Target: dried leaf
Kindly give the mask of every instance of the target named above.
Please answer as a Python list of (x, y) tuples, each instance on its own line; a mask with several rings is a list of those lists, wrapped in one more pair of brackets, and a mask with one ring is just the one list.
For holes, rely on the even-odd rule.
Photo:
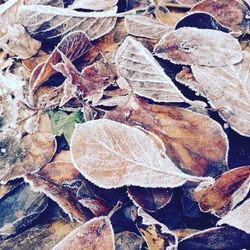
[(16, 236), (1, 242), (1, 246), (2, 250), (6, 250), (10, 249), (15, 250), (28, 250), (32, 249), (33, 250), (49, 250), (73, 230), (80, 225), (77, 223), (68, 223), (62, 220), (56, 220), (50, 224), (40, 225), (40, 224), (33, 227)]
[(189, 249), (196, 250), (208, 250), (215, 249), (213, 250), (234, 249), (243, 249), (249, 247), (250, 236), (242, 231), (237, 229), (233, 227), (225, 226), (227, 227), (216, 227), (207, 229), (194, 234), (189, 236), (185, 238), (179, 242), (178, 249), (183, 250)]
[(35, 57), (33, 57), (29, 59), (23, 60), (22, 63), (25, 67), (26, 68), (30, 71), (33, 71), (36, 66), (41, 63), (45, 61), (46, 61), (49, 56), (47, 53), (41, 50), (39, 50)]
[(118, 3), (118, 0), (103, 0), (98, 2), (94, 0), (75, 0), (73, 4), (69, 6), (69, 8), (74, 9), (78, 9), (78, 8), (82, 9), (97, 10), (104, 10), (110, 8), (114, 6)]
[(52, 124), (54, 135), (59, 135), (63, 134), (65, 137), (65, 138), (69, 145), (70, 143), (72, 134), (75, 128), (75, 124), (84, 122), (83, 115), (81, 111), (77, 111), (72, 113), (68, 115), (66, 112), (60, 111), (49, 111), (48, 113), (50, 117)]
[(0, 184), (0, 199), (1, 199), (6, 195), (17, 187), (22, 181), (22, 179), (14, 179), (16, 180), (12, 180), (5, 184), (6, 185)]
[(20, 7), (19, 14), (19, 18), (21, 22), (25, 27), (31, 36), (36, 39), (41, 41), (58, 38), (67, 34), (72, 31), (76, 31), (76, 30), (84, 32), (90, 40), (94, 40), (106, 34), (111, 31), (114, 27), (116, 23), (116, 19), (115, 15), (116, 11), (116, 8), (112, 8), (112, 9), (101, 12), (80, 12), (68, 9), (60, 8), (49, 6), (24, 5)]
[(140, 250), (142, 249), (142, 245), (144, 242), (143, 238), (132, 232), (126, 231), (123, 232), (115, 234), (115, 249), (118, 250)]
[(33, 190), (42, 192), (44, 193), (53, 200), (57, 202), (59, 206), (63, 209), (63, 211), (69, 215), (71, 219), (74, 218), (80, 222), (84, 222), (88, 219), (88, 215), (84, 209), (83, 210), (80, 203), (79, 203), (75, 193), (69, 188), (70, 184), (78, 180), (81, 180), (81, 176), (79, 172), (75, 169), (71, 163), (67, 162), (53, 162), (48, 164), (38, 172), (31, 174), (26, 175), (26, 181), (32, 186)]
[(250, 212), (250, 199), (249, 199), (245, 201), (241, 205), (237, 207), (233, 210), (231, 211), (227, 214), (221, 219), (217, 222), (217, 225), (227, 224), (236, 228), (242, 230), (247, 233), (250, 234), (250, 222), (246, 217)]
[(45, 210), (48, 204), (47, 198), (45, 195), (33, 192), (28, 185), (23, 183), (16, 187), (11, 194), (4, 197), (0, 200), (0, 212), (2, 216), (0, 218), (0, 241), (8, 237), (9, 236), (14, 235), (20, 231), (25, 229), (27, 226), (31, 225), (34, 220)]
[(195, 195), (196, 200), (197, 200), (202, 211), (215, 213), (217, 215), (221, 216), (225, 214), (236, 206), (240, 202), (245, 198), (249, 191), (250, 187), (250, 165), (245, 167), (241, 167), (225, 172), (222, 176), (218, 178), (212, 186), (205, 188), (197, 188)]
[(38, 87), (51, 76), (57, 72), (53, 67), (53, 65), (58, 63), (62, 61), (61, 53), (65, 55), (69, 60), (73, 61), (88, 51), (91, 47), (89, 40), (85, 34), (81, 31), (77, 31), (69, 34), (62, 40), (50, 55), (46, 61), (41, 63), (37, 65), (35, 69), (34, 69), (30, 78), (29, 87), (29, 91), (33, 94)]
[(128, 82), (129, 88), (137, 94), (151, 99), (158, 102), (162, 101), (169, 102), (184, 102), (185, 98), (177, 88), (171, 80), (164, 72), (164, 71), (153, 57), (149, 51), (140, 43), (128, 36), (123, 43), (119, 48), (116, 55), (116, 64), (118, 76), (125, 78)]
[(250, 88), (249, 82), (250, 76), (250, 53), (246, 52), (243, 52), (244, 58), (242, 62), (238, 64), (221, 67), (212, 67), (192, 66), (193, 77), (189, 72), (187, 78), (184, 71), (179, 77), (178, 80), (206, 97), (213, 108), (218, 109), (220, 114), (225, 121), (227, 121), (232, 128), (242, 135), (250, 136), (250, 98), (249, 100)]
[(72, 248), (77, 249), (91, 250), (95, 249), (110, 250), (115, 250), (114, 238), (114, 234), (111, 223), (108, 217), (102, 217), (98, 217), (92, 219), (73, 231), (55, 246), (52, 250), (67, 250)]
[(155, 51), (156, 55), (164, 59), (167, 59), (174, 63), (179, 64), (196, 65), (219, 66), (231, 65), (232, 64), (239, 63), (243, 58), (239, 42), (235, 38), (229, 34), (220, 31), (214, 30), (204, 29), (200, 29), (188, 27), (184, 27), (169, 33), (162, 38), (155, 47)]
[(38, 170), (45, 165), (52, 159), (56, 149), (56, 142), (52, 132), (52, 127), (48, 115), (44, 113), (41, 117), (39, 126), (38, 131), (33, 134), (28, 134), (23, 137), (20, 142), (17, 137), (6, 136), (5, 134), (0, 140), (1, 142), (1, 147), (4, 151), (0, 160), (1, 160), (2, 168), (0, 174), (0, 178), (2, 182), (6, 182), (17, 177), (22, 176), (28, 173), (33, 172)]
[(192, 6), (196, 4), (197, 4), (197, 2), (201, 1), (199, 0), (178, 0), (176, 1), (180, 4), (189, 5), (187, 6)]
[(162, 140), (165, 145), (167, 155), (178, 167), (195, 175), (202, 176), (207, 175), (216, 176), (225, 170), (228, 148), (228, 141), (220, 125), (208, 117), (182, 108), (171, 106), (155, 105), (149, 104), (143, 100), (132, 96), (129, 100), (128, 97), (123, 103), (119, 103), (118, 107), (112, 111), (106, 113), (105, 118), (122, 122), (132, 125), (138, 125), (155, 134)]
[(143, 209), (150, 212), (155, 212), (160, 209), (166, 206), (171, 200), (173, 194), (173, 190), (171, 189), (157, 188), (148, 188), (134, 187), (130, 187), (129, 186), (128, 191), (129, 196), (136, 205), (139, 206)]
[(192, 11), (201, 11), (206, 12), (211, 14), (221, 23), (226, 26), (231, 28), (235, 31), (240, 30), (245, 30), (249, 29), (249, 22), (246, 18), (250, 13), (248, 9), (244, 4), (237, 0), (203, 0), (195, 5), (191, 10)]
[[(109, 120), (103, 119), (97, 120), (89, 121), (81, 125), (77, 125), (71, 140), (71, 154), (74, 165), (85, 177), (97, 185), (104, 188), (115, 188), (127, 185), (133, 185), (145, 187), (174, 187), (181, 186), (187, 180), (202, 180), (202, 178), (186, 175), (179, 170), (164, 153), (161, 142), (152, 135), (152, 136), (162, 147), (158, 148), (153, 139), (139, 129), (131, 127), (127, 125)], [(161, 182), (159, 182), (158, 178), (161, 178)]]
[(125, 24), (127, 32), (132, 35), (142, 37), (153, 39), (158, 39), (158, 40), (165, 34), (171, 31), (173, 29), (172, 28), (166, 25), (162, 24), (151, 18), (145, 16), (139, 15), (129, 15), (125, 17)]

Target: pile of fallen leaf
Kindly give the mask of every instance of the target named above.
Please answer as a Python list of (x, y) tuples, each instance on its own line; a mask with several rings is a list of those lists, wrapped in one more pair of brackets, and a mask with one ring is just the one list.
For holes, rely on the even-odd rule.
[(0, 0), (0, 229), (0, 249), (25, 250), (100, 249), (104, 250), (175, 249), (250, 249), (250, 62), (250, 4), (248, 0), (166, 0), (160, 1), (136, 0)]

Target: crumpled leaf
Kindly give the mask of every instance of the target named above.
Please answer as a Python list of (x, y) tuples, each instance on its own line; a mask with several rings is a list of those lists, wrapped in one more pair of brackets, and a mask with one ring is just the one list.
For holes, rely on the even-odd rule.
[(34, 220), (45, 210), (48, 204), (47, 198), (45, 195), (33, 192), (28, 185), (23, 183), (16, 187), (11, 193), (12, 194), (7, 195), (0, 200), (0, 211), (1, 215), (0, 222), (0, 241), (23, 230), (28, 226), (31, 225)]
[(59, 135), (63, 134), (65, 137), (65, 138), (69, 145), (70, 143), (72, 134), (75, 128), (75, 124), (84, 122), (83, 115), (81, 111), (77, 111), (70, 114), (65, 113), (67, 112), (61, 111), (49, 111), (48, 113), (50, 117), (52, 124), (54, 135)]
[(37, 65), (35, 69), (34, 69), (30, 78), (29, 87), (29, 91), (33, 94), (39, 86), (51, 76), (57, 72), (53, 67), (53, 65), (58, 63), (62, 61), (62, 54), (64, 54), (69, 60), (73, 61), (88, 51), (91, 47), (89, 40), (83, 32), (79, 31), (75, 31), (67, 35), (63, 39), (57, 46), (46, 61), (41, 63)]
[(192, 11), (201, 11), (209, 13), (216, 17), (217, 20), (224, 25), (228, 27), (229, 27), (235, 31), (242, 30), (249, 30), (249, 22), (246, 18), (250, 13), (248, 9), (241, 1), (235, 0), (203, 0), (196, 4), (191, 10)]
[(149, 104), (140, 98), (132, 97), (127, 97), (124, 101), (119, 103), (117, 108), (106, 113), (105, 118), (126, 123), (130, 125), (138, 125), (155, 134), (162, 140), (166, 148), (165, 150), (168, 156), (179, 168), (183, 169), (189, 173), (200, 176), (209, 175), (216, 176), (224, 171), (227, 159), (228, 145), (228, 141), (220, 125), (208, 117), (179, 107), (158, 105)]
[(167, 102), (184, 102), (185, 98), (177, 88), (171, 80), (165, 73), (158, 63), (153, 57), (149, 51), (140, 43), (131, 37), (127, 37), (117, 51), (116, 58), (116, 64), (118, 76), (125, 78), (127, 82), (127, 86), (120, 86), (127, 89), (131, 90), (138, 95), (146, 97), (158, 102), (162, 101)]
[(169, 33), (162, 38), (156, 45), (154, 50), (156, 55), (164, 59), (167, 59), (176, 64), (197, 65), (218, 66), (222, 66), (234, 64), (239, 63), (243, 58), (239, 42), (230, 34), (215, 30), (205, 29), (200, 29), (189, 27), (184, 27)]
[(204, 230), (186, 237), (179, 242), (178, 249), (183, 250), (189, 249), (196, 250), (208, 250), (215, 249), (213, 250), (232, 249), (243, 249), (249, 247), (250, 235), (240, 230), (233, 227), (226, 226), (224, 227), (215, 227)]
[(240, 167), (226, 172), (220, 177), (216, 180), (212, 186), (204, 187), (200, 187), (196, 189), (195, 197), (198, 202), (200, 207), (203, 212), (211, 212), (221, 217), (232, 209), (240, 202), (245, 198), (249, 191), (250, 187), (250, 165), (245, 167)]
[(153, 39), (158, 39), (158, 40), (165, 34), (171, 31), (174, 28), (169, 27), (169, 26), (162, 24), (153, 19), (146, 16), (138, 15), (128, 15), (126, 16), (125, 17), (125, 23), (126, 29), (128, 33), (134, 36), (143, 37)]
[(160, 209), (167, 205), (171, 200), (173, 194), (173, 190), (172, 189), (158, 188), (150, 188), (132, 187), (128, 187), (128, 194), (129, 196), (136, 205), (139, 206), (143, 209), (150, 212), (155, 212)]
[(15, 250), (31, 250), (29, 249), (36, 250), (49, 250), (73, 230), (79, 226), (79, 224), (71, 222), (71, 223), (60, 220), (54, 220), (51, 224), (39, 225), (34, 226), (18, 235), (9, 239), (5, 240), (1, 242), (1, 246), (2, 250), (6, 250), (10, 249)]
[(246, 201), (237, 207), (233, 210), (230, 211), (216, 223), (219, 225), (227, 224), (234, 227), (244, 231), (245, 232), (249, 234), (250, 234), (250, 221), (246, 217), (250, 212), (250, 199), (247, 199)]
[(185, 16), (176, 23), (175, 28), (176, 29), (178, 29), (184, 27), (195, 27), (201, 29), (208, 29), (217, 30), (225, 32), (229, 32), (232, 30), (227, 27), (223, 26), (215, 17), (208, 13), (204, 12), (191, 12), (191, 13)]
[(142, 245), (144, 242), (143, 238), (132, 232), (126, 231), (123, 232), (115, 234), (115, 249), (118, 250), (141, 250), (142, 246)]
[(73, 166), (70, 162), (53, 162), (48, 164), (38, 172), (31, 174), (26, 175), (25, 180), (32, 186), (33, 190), (45, 193), (49, 197), (53, 200), (57, 202), (59, 206), (63, 209), (63, 211), (69, 215), (71, 219), (75, 218), (78, 222), (85, 222), (88, 218), (88, 213), (83, 209), (76, 196), (76, 192), (75, 194), (70, 187), (70, 184), (82, 179), (80, 174)]
[(104, 0), (100, 1), (90, 0), (75, 0), (72, 5), (69, 6), (69, 8), (74, 9), (81, 9), (98, 10), (104, 10), (110, 8), (114, 6), (118, 3), (118, 0)]
[(49, 6), (24, 5), (20, 7), (19, 14), (19, 18), (21, 22), (27, 30), (32, 37), (36, 39), (41, 41), (58, 38), (67, 34), (72, 31), (76, 31), (76, 30), (84, 32), (90, 40), (94, 40), (106, 34), (111, 31), (114, 27), (116, 23), (116, 19), (115, 15), (117, 8), (115, 7), (105, 11), (101, 12), (80, 12), (68, 9)]
[(142, 217), (142, 223), (137, 223), (137, 226), (148, 246), (149, 250), (166, 250), (177, 249), (178, 243), (178, 241), (176, 235), (172, 232), (163, 224), (159, 222), (152, 217), (141, 209), (139, 207), (138, 211), (138, 215)]
[(72, 248), (77, 249), (92, 250), (92, 249), (115, 250), (114, 238), (114, 234), (112, 226), (110, 221), (108, 217), (100, 216), (102, 217), (97, 217), (92, 219), (85, 223), (81, 226), (73, 231), (55, 246), (52, 250), (67, 250)]
[[(179, 170), (164, 153), (163, 146), (159, 139), (152, 135), (152, 138), (141, 130), (121, 123), (105, 119), (89, 121), (81, 125), (77, 125), (72, 137), (71, 144), (71, 153), (73, 164), (81, 173), (85, 177), (97, 185), (104, 188), (115, 188), (127, 185), (134, 185), (144, 187), (175, 187), (180, 186), (188, 180), (195, 181), (203, 180), (203, 178), (186, 175)], [(158, 145), (154, 143), (154, 139), (157, 141)], [(161, 182), (158, 181), (160, 177)]]
[(5, 183), (9, 180), (22, 176), (28, 173), (33, 172), (38, 170), (45, 165), (52, 159), (56, 149), (56, 142), (54, 136), (52, 132), (52, 127), (48, 115), (45, 113), (43, 113), (40, 120), (38, 131), (32, 134), (28, 134), (20, 139), (18, 137), (9, 135), (2, 135), (0, 141), (1, 147), (3, 151), (0, 159), (1, 161), (1, 165), (0, 178), (1, 182)]
[(192, 66), (192, 72), (180, 74), (177, 80), (193, 89), (206, 97), (213, 108), (217, 109), (224, 120), (227, 121), (232, 128), (242, 135), (250, 136), (250, 102), (249, 98), (250, 90), (250, 53), (246, 52), (243, 52), (244, 58), (242, 62), (238, 64), (221, 67), (212, 67)]

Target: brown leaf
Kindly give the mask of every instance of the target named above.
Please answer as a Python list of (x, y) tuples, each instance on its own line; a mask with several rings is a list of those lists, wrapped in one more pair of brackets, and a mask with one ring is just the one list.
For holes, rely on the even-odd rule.
[(225, 172), (222, 176), (217, 179), (213, 185), (206, 188), (201, 189), (201, 190), (197, 188), (195, 195), (196, 200), (197, 200), (202, 211), (214, 213), (219, 216), (223, 216), (225, 214), (237, 205), (241, 201), (245, 198), (249, 190), (250, 186), (250, 165), (245, 167), (241, 167)]
[(22, 60), (22, 63), (25, 67), (26, 68), (30, 71), (33, 71), (36, 66), (41, 63), (45, 61), (46, 61), (49, 56), (47, 53), (41, 50), (39, 50), (35, 57), (30, 58), (25, 60)]
[(27, 134), (19, 141), (17, 137), (12, 137), (4, 135), (1, 140), (2, 148), (5, 148), (6, 150), (1, 160), (3, 163), (3, 167), (0, 174), (2, 182), (6, 182), (17, 177), (22, 176), (28, 173), (33, 172), (38, 170), (45, 165), (52, 159), (56, 149), (56, 142), (52, 130), (52, 125), (46, 112), (41, 117), (39, 126), (38, 131), (32, 134)]
[(241, 230), (249, 234), (250, 234), (250, 222), (246, 217), (246, 215), (249, 215), (250, 211), (250, 199), (249, 199), (245, 201), (240, 205), (233, 210), (228, 212), (224, 217), (217, 222), (217, 225), (221, 225), (226, 224), (232, 226)]
[(118, 76), (125, 78), (128, 84), (120, 87), (125, 88), (132, 91), (137, 94), (151, 99), (158, 102), (162, 101), (167, 102), (185, 102), (185, 98), (177, 88), (148, 50), (140, 43), (131, 37), (127, 37), (123, 43), (117, 51), (116, 58), (116, 64)]
[(178, 249), (183, 250), (189, 249), (196, 250), (208, 250), (215, 249), (213, 250), (234, 249), (243, 249), (249, 247), (250, 236), (244, 232), (233, 227), (225, 226), (227, 227), (215, 227), (204, 230), (189, 236), (185, 238), (179, 242)]
[(55, 246), (52, 250), (67, 250), (72, 248), (75, 249), (93, 250), (94, 249), (111, 250), (115, 250), (114, 238), (114, 234), (111, 223), (108, 217), (102, 217), (98, 217), (92, 219), (73, 231)]
[(144, 242), (143, 238), (132, 232), (126, 231), (123, 232), (115, 234), (115, 249), (118, 250), (140, 250), (142, 249), (142, 245)]
[(71, 163), (67, 162), (53, 162), (48, 164), (38, 172), (31, 174), (26, 175), (26, 179), (30, 184), (33, 188), (33, 190), (43, 192), (53, 200), (57, 202), (64, 212), (68, 214), (71, 218), (75, 218), (78, 222), (84, 222), (88, 219), (88, 215), (85, 210), (83, 210), (80, 203), (79, 203), (75, 193), (67, 186), (76, 181), (81, 179), (80, 173), (75, 169)]
[(190, 10), (194, 12), (197, 11), (201, 11), (206, 12), (211, 14), (222, 24), (228, 27), (229, 27), (235, 31), (241, 30), (245, 30), (249, 29), (249, 20), (246, 19), (246, 16), (250, 14), (249, 10), (248, 9), (244, 4), (237, 0), (203, 0), (195, 5), (194, 7)]
[(68, 223), (62, 220), (56, 220), (49, 224), (41, 225), (37, 225), (19, 234), (15, 237), (5, 240), (1, 242), (1, 248), (4, 250), (10, 249), (15, 250), (31, 250), (29, 249), (36, 250), (49, 250), (73, 230), (80, 225), (77, 223)]
[[(145, 187), (175, 187), (180, 186), (188, 180), (198, 181), (204, 178), (186, 175), (179, 170), (164, 153), (163, 145), (161, 141), (153, 135), (149, 136), (141, 130), (121, 123), (105, 119), (98, 120), (88, 121), (83, 124), (77, 126), (72, 136), (71, 145), (71, 154), (74, 165), (87, 179), (99, 186), (105, 188), (115, 188), (127, 185), (133, 185)], [(162, 181), (159, 182), (159, 177)], [(158, 145), (154, 142), (156, 141)]]
[(125, 24), (127, 32), (132, 35), (142, 37), (153, 39), (158, 39), (158, 40), (165, 34), (171, 31), (173, 28), (170, 27), (166, 25), (162, 24), (151, 18), (145, 16), (139, 15), (129, 15), (125, 17)]
[(54, 50), (46, 61), (39, 64), (36, 67), (33, 71), (31, 77), (30, 76), (29, 89), (30, 93), (33, 94), (39, 86), (51, 76), (56, 73), (55, 69), (52, 66), (62, 61), (62, 57), (61, 54), (64, 54), (69, 60), (73, 61), (79, 57), (91, 48), (91, 45), (88, 39), (84, 32), (79, 31), (75, 31), (77, 32), (73, 32), (66, 36), (64, 38)]
[(231, 65), (232, 64), (239, 63), (243, 58), (239, 42), (232, 36), (230, 34), (215, 30), (204, 29), (200, 29), (188, 27), (184, 27), (169, 33), (162, 38), (155, 47), (155, 51), (156, 55), (164, 59), (167, 59), (174, 63), (179, 64), (196, 65), (219, 66)]
[(128, 194), (129, 196), (135, 204), (135, 205), (139, 206), (143, 209), (150, 212), (155, 212), (160, 209), (166, 206), (171, 200), (173, 194), (173, 190), (172, 189), (158, 188), (150, 188), (132, 187), (128, 187)]
[(125, 104), (120, 103), (117, 108), (112, 111), (106, 113), (105, 118), (127, 123), (131, 125), (138, 125), (155, 134), (162, 140), (165, 145), (168, 157), (180, 168), (184, 169), (190, 173), (200, 176), (207, 175), (217, 176), (217, 175), (222, 173), (225, 167), (228, 149), (228, 141), (220, 125), (208, 117), (179, 107), (159, 105), (151, 105), (139, 98), (131, 97), (123, 103)]
[(244, 57), (243, 61), (237, 64), (220, 67), (192, 66), (192, 71), (193, 75), (189, 72), (187, 77), (184, 71), (177, 79), (181, 81), (180, 82), (185, 84), (199, 93), (205, 96), (209, 101), (212, 107), (213, 108), (218, 109), (220, 114), (225, 121), (227, 121), (232, 128), (242, 135), (250, 136), (250, 101), (249, 97), (250, 91), (250, 53), (246, 52), (243, 52)]

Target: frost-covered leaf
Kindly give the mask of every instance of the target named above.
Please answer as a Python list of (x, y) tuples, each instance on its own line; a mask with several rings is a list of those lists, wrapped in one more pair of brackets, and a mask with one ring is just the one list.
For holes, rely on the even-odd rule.
[(64, 54), (69, 60), (73, 61), (88, 51), (91, 47), (89, 40), (84, 32), (76, 31), (69, 34), (65, 37), (63, 39), (57, 46), (50, 55), (46, 61), (39, 64), (36, 67), (33, 71), (29, 83), (29, 91), (33, 94), (38, 87), (51, 76), (57, 72), (52, 66), (62, 61), (62, 54)]
[(239, 42), (230, 34), (215, 30), (205, 29), (200, 29), (189, 27), (184, 27), (169, 33), (162, 38), (155, 47), (154, 52), (155, 50), (156, 55), (164, 59), (167, 59), (176, 64), (196, 65), (219, 66), (231, 65), (232, 64), (239, 63), (243, 58)]
[(162, 101), (169, 102), (184, 102), (185, 98), (177, 88), (171, 80), (165, 73), (158, 63), (153, 57), (149, 51), (140, 43), (131, 37), (127, 37), (123, 43), (119, 48), (116, 55), (116, 63), (118, 76), (125, 78), (127, 80), (128, 84), (127, 88), (132, 90), (136, 94), (146, 97), (158, 102)]
[(250, 199), (247, 199), (246, 201), (224, 216), (224, 217), (217, 222), (217, 225), (220, 225), (227, 224), (234, 227), (244, 231), (245, 232), (249, 234), (250, 234), (250, 222), (248, 218), (247, 217), (250, 213)]
[(216, 180), (212, 186), (202, 188), (202, 186), (196, 190), (195, 197), (198, 202), (200, 207), (202, 211), (215, 213), (217, 215), (222, 216), (227, 213), (232, 209), (240, 202), (245, 198), (249, 191), (250, 187), (250, 165), (245, 167), (240, 167), (226, 172), (220, 177)]
[(167, 249), (165, 250), (177, 249), (178, 243), (178, 241), (176, 235), (168, 229), (168, 227), (163, 224), (159, 222), (151, 216), (139, 208), (138, 211), (138, 215), (142, 217), (142, 223), (137, 223), (137, 226), (142, 235), (146, 242), (149, 249), (152, 250), (157, 249), (162, 250)]
[(146, 16), (138, 15), (127, 15), (129, 16), (125, 16), (125, 24), (127, 32), (132, 35), (135, 36), (148, 38), (157, 39), (159, 40), (162, 36), (171, 31), (174, 29), (166, 25), (160, 23), (153, 19)]
[(80, 12), (64, 8), (59, 8), (50, 6), (22, 5), (19, 11), (19, 18), (21, 22), (25, 27), (31, 36), (36, 39), (42, 41), (50, 39), (58, 38), (64, 36), (70, 32), (78, 30), (83, 32), (87, 35), (90, 40), (94, 40), (106, 34), (111, 31), (114, 27), (116, 23), (116, 19), (115, 15), (116, 11), (116, 8), (112, 8), (112, 9), (101, 12)]
[(26, 68), (30, 71), (33, 71), (36, 66), (41, 63), (45, 61), (46, 61), (49, 56), (49, 54), (48, 54), (42, 50), (39, 50), (35, 57), (30, 58), (25, 60), (22, 60), (22, 63), (25, 67)]
[(216, 176), (224, 171), (227, 159), (228, 145), (228, 141), (220, 125), (208, 117), (179, 107), (149, 104), (140, 98), (131, 97), (118, 104), (118, 107), (112, 111), (106, 113), (105, 118), (126, 123), (130, 125), (138, 125), (155, 134), (162, 140), (165, 145), (167, 155), (178, 167), (195, 175), (201, 176), (206, 175)]
[(140, 236), (132, 232), (126, 231), (123, 232), (115, 234), (115, 249), (118, 250), (141, 250), (142, 246), (142, 245), (144, 242), (143, 238)]
[(139, 206), (143, 209), (150, 212), (155, 212), (160, 209), (167, 205), (171, 200), (173, 194), (173, 190), (172, 189), (160, 188), (148, 188), (134, 187), (130, 187), (129, 186), (128, 191), (129, 196), (135, 204)]
[(0, 199), (1, 199), (10, 192), (14, 189), (22, 182), (24, 181), (21, 178), (19, 179), (12, 180), (7, 183), (4, 185), (5, 184), (0, 184)]
[(217, 109), (224, 120), (235, 130), (241, 134), (246, 136), (250, 136), (250, 60), (250, 52), (243, 52), (244, 57), (243, 61), (237, 64), (219, 67), (192, 66), (192, 73), (185, 70), (188, 75), (184, 74), (179, 74), (178, 80), (206, 97), (213, 108)]
[[(145, 187), (175, 187), (180, 186), (188, 180), (198, 181), (204, 179), (202, 178), (187, 175), (181, 172), (164, 153), (162, 142), (152, 134), (152, 138), (139, 129), (117, 122), (105, 119), (99, 120), (89, 121), (81, 125), (77, 125), (72, 137), (71, 144), (71, 154), (74, 165), (85, 177), (97, 185), (104, 188), (115, 188), (127, 185), (133, 185)], [(154, 141), (154, 138), (157, 142), (157, 145)]]
[(232, 249), (244, 249), (249, 247), (250, 235), (245, 233), (241, 230), (228, 226), (223, 227), (215, 227), (204, 230), (186, 237), (179, 242), (178, 249), (183, 250), (191, 249), (194, 250), (208, 250), (215, 249), (213, 250)]
[(70, 187), (70, 184), (82, 179), (80, 174), (73, 166), (70, 162), (53, 162), (48, 164), (38, 172), (26, 175), (26, 181), (32, 186), (33, 190), (45, 193), (49, 197), (56, 202), (63, 210), (66, 213), (71, 217), (69, 218), (74, 218), (80, 222), (85, 222), (88, 218), (88, 213), (84, 210), (79, 202), (75, 192), (74, 193)]
[(195, 5), (191, 10), (192, 11), (201, 11), (206, 12), (211, 14), (221, 23), (226, 26), (231, 28), (235, 31), (240, 30), (249, 30), (249, 26), (250, 24), (248, 18), (247, 20), (247, 15), (249, 16), (250, 13), (248, 9), (241, 1), (235, 0), (203, 0)]
[(70, 143), (71, 137), (73, 132), (75, 128), (75, 124), (84, 122), (83, 115), (81, 111), (77, 111), (70, 114), (65, 113), (67, 112), (59, 111), (50, 111), (48, 112), (52, 123), (53, 131), (55, 135), (59, 135), (63, 134), (69, 145)]
[(197, 4), (197, 2), (201, 1), (199, 0), (177, 0), (175, 1), (182, 5), (188, 6), (192, 6), (196, 4)]
[(23, 183), (15, 188), (12, 192), (4, 197), (0, 201), (0, 212), (2, 216), (0, 218), (0, 241), (8, 237), (9, 236), (14, 235), (24, 229), (28, 226), (32, 224), (32, 223), (46, 208), (48, 204), (47, 198), (45, 195), (33, 192), (27, 184)]
[(2, 250), (8, 250), (6, 249), (17, 250), (28, 250), (32, 249), (33, 250), (49, 250), (72, 231), (79, 226), (79, 223), (67, 222), (61, 219), (58, 219), (49, 224), (39, 224), (21, 233), (16, 236), (1, 242), (1, 246)]
[(56, 148), (56, 144), (54, 136), (52, 132), (52, 127), (48, 115), (44, 113), (41, 117), (40, 120), (38, 131), (32, 134), (28, 134), (21, 138), (21, 139), (16, 136), (6, 135), (4, 134), (0, 136), (1, 153), (2, 151), (0, 161), (1, 161), (0, 170), (0, 179), (2, 182), (6, 182), (19, 176), (22, 176), (28, 173), (33, 172), (38, 170), (49, 162), (52, 158), (55, 152)]
[(108, 9), (114, 6), (118, 3), (118, 0), (104, 0), (100, 1), (92, 0), (75, 0), (72, 5), (69, 6), (69, 8), (74, 9), (79, 9), (77, 8), (83, 9), (96, 10), (103, 10)]
[(91, 250), (95, 249), (110, 250), (115, 250), (114, 238), (114, 234), (112, 226), (110, 221), (108, 217), (100, 216), (102, 217), (97, 217), (92, 219), (73, 231), (55, 246), (52, 250), (59, 250), (78, 249)]

